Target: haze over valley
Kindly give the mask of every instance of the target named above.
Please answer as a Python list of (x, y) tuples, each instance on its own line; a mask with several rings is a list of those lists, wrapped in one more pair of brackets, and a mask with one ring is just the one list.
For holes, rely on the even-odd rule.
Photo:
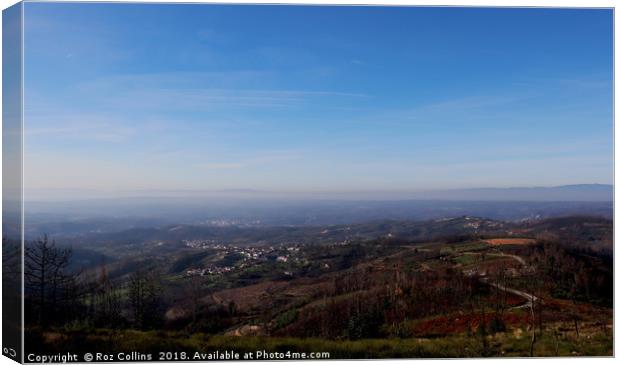
[[(544, 218), (574, 215), (590, 215), (612, 218), (613, 187), (609, 185), (574, 185), (546, 188), (518, 188), (472, 189), (441, 191), (430, 191), (406, 194), (393, 193), (392, 199), (387, 200), (385, 196), (366, 194), (374, 199), (363, 199), (357, 194), (344, 199), (341, 194), (271, 194), (258, 191), (205, 195), (190, 197), (161, 197), (86, 199), (66, 201), (26, 202), (27, 219), (26, 236), (33, 238), (45, 233), (55, 236), (65, 237), (89, 234), (118, 232), (135, 228), (158, 228), (177, 224), (203, 226), (259, 227), (266, 226), (304, 226), (359, 223), (386, 220), (412, 220), (417, 221), (468, 215), (508, 221), (540, 220)], [(395, 199), (404, 195), (407, 199)]]

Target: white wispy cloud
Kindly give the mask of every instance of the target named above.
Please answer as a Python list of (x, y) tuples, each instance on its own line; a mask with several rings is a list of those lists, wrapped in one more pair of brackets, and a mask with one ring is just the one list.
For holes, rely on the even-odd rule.
[(232, 107), (267, 108), (289, 108), (310, 105), (321, 107), (327, 100), (331, 104), (340, 102), (344, 107), (361, 98), (370, 98), (368, 94), (352, 91), (330, 90), (295, 90), (278, 88), (273, 80), (276, 76), (273, 72), (263, 71), (241, 70), (222, 72), (181, 72), (142, 74), (127, 74), (95, 79), (76, 86), (76, 92), (84, 93), (87, 97), (91, 93), (94, 102), (101, 106), (122, 108), (132, 110), (149, 108), (153, 110), (188, 110), (201, 111)]

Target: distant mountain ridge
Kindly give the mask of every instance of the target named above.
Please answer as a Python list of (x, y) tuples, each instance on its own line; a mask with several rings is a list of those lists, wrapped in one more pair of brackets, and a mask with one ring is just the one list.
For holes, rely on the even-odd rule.
[(26, 192), (27, 199), (26, 204), (27, 210), (39, 211), (44, 210), (55, 213), (54, 208), (65, 205), (80, 206), (98, 205), (104, 207), (112, 207), (126, 204), (130, 205), (147, 203), (182, 204), (192, 205), (206, 201), (214, 202), (255, 201), (298, 201), (329, 200), (333, 201), (428, 200), (511, 201), (537, 201), (541, 202), (560, 201), (598, 201), (609, 202), (613, 200), (613, 184), (574, 184), (548, 187), (539, 186), (525, 187), (489, 187), (465, 188), (426, 189), (404, 188), (392, 190), (336, 190), (332, 191), (294, 190), (229, 189), (211, 190), (153, 190), (107, 191), (102, 195), (92, 191), (86, 196), (68, 189), (60, 194), (54, 195), (49, 191), (33, 189)]
[(357, 223), (389, 219), (402, 220), (425, 220), (468, 215), (508, 221), (515, 221), (577, 215), (585, 215), (611, 218), (613, 214), (613, 185), (593, 184), (581, 184), (552, 187), (480, 188), (421, 192), (387, 196), (383, 199), (368, 195), (341, 197), (298, 196), (294, 198), (278, 196), (249, 198), (198, 197), (160, 198), (125, 198), (60, 202), (27, 202), (25, 231), (28, 237), (33, 238), (46, 234), (67, 236), (117, 232), (135, 228), (149, 228), (183, 224), (207, 226), (225, 225), (243, 227), (272, 226), (301, 226)]
[(489, 201), (613, 201), (613, 185), (603, 184), (578, 184), (576, 185), (567, 185), (551, 187), (522, 187), (500, 188), (479, 188), (433, 191), (420, 194), (419, 198), (449, 200), (466, 200)]

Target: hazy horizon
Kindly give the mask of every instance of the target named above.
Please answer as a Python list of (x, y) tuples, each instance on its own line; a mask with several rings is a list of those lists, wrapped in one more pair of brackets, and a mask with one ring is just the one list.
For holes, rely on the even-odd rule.
[[(592, 193), (609, 192), (613, 190), (613, 184), (575, 184), (556, 186), (534, 186), (482, 187), (443, 189), (389, 190), (380, 190), (302, 191), (276, 191), (253, 189), (187, 190), (127, 190), (51, 189), (47, 190), (29, 189), (26, 201), (36, 202), (53, 201), (63, 202), (88, 200), (123, 199), (139, 199), (210, 198), (233, 199), (275, 199), (296, 200), (312, 199), (335, 200), (381, 200), (442, 199), (446, 200), (455, 199), (459, 200), (467, 199), (467, 193), (477, 193), (486, 194), (498, 191), (505, 192), (532, 192), (536, 191), (547, 192), (555, 190), (561, 190), (574, 189), (570, 192), (574, 195), (578, 193), (584, 195), (572, 200), (587, 201)], [(541, 196), (542, 200), (550, 200), (546, 196)], [(448, 194), (447, 198), (442, 198), (441, 194)], [(590, 200), (602, 200), (597, 197)], [(494, 200), (492, 195), (489, 200)], [(464, 194), (463, 198), (458, 196)]]

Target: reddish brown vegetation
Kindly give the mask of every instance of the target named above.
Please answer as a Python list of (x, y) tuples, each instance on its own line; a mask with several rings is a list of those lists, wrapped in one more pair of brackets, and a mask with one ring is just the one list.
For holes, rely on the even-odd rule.
[[(445, 335), (475, 331), (479, 326), (482, 321), (482, 313), (468, 314), (464, 313), (421, 320), (413, 324), (411, 330), (413, 335), (418, 336), (441, 335)], [(509, 326), (513, 326), (517, 327), (530, 325), (531, 320), (531, 316), (524, 312), (509, 312), (499, 316), (502, 322)], [(492, 320), (498, 317), (493, 314), (487, 313), (484, 317), (486, 326), (489, 326)]]

